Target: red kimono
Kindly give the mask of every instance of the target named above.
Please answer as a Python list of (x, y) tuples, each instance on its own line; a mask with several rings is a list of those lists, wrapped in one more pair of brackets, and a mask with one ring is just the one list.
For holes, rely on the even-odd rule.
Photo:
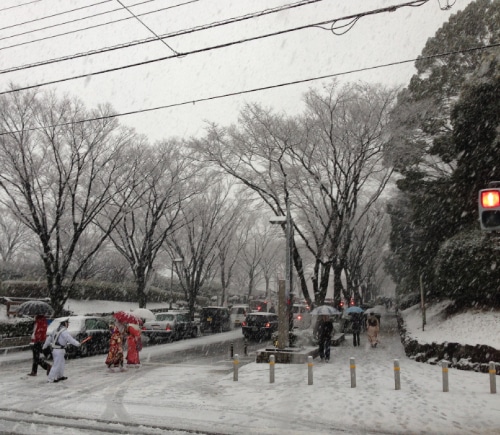
[(111, 366), (118, 367), (123, 367), (123, 355), (122, 336), (118, 328), (115, 327), (112, 334), (110, 341), (110, 348), (105, 362), (108, 366), (109, 369)]
[(126, 359), (128, 365), (133, 365), (140, 366), (139, 352), (142, 347), (141, 340), (141, 333), (138, 325), (130, 324), (126, 327), (127, 341), (127, 345), (128, 349)]

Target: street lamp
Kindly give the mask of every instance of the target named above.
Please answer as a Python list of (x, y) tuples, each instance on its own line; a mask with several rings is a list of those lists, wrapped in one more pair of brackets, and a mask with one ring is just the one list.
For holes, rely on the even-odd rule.
[(291, 258), (292, 242), (292, 222), (289, 207), (287, 200), (286, 209), (286, 216), (275, 216), (270, 219), (270, 224), (276, 224), (285, 225), (286, 241), (285, 268), (285, 283), (284, 294), (283, 296), (281, 285), (279, 290), (278, 311), (278, 347), (281, 349), (288, 347), (289, 336), (289, 332), (291, 328), (290, 312), (291, 308), (289, 304), (292, 288)]
[[(177, 272), (177, 266), (175, 265), (182, 263), (184, 259), (180, 258), (175, 258), (172, 260), (171, 271), (170, 290), (170, 302), (169, 309), (172, 309), (173, 295), (173, 270), (175, 266)], [(180, 279), (179, 273), (176, 274), (179, 276)]]

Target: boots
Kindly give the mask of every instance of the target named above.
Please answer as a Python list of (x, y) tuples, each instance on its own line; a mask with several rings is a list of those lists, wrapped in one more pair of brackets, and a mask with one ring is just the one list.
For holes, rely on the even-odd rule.
[(52, 367), (52, 366), (51, 364), (47, 364), (47, 368), (46, 372), (47, 376), (48, 376)]

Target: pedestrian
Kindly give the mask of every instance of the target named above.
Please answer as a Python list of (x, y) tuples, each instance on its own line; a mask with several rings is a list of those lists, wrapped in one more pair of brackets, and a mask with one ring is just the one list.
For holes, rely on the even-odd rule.
[(126, 360), (128, 366), (134, 366), (138, 369), (140, 366), (139, 351), (142, 350), (141, 332), (140, 331), (139, 325), (133, 324), (129, 324), (125, 326), (125, 331), (127, 339), (127, 353)]
[(269, 311), (271, 313), (276, 313), (276, 311), (274, 305), (275, 304), (271, 304)]
[(360, 346), (360, 334), (362, 327), (362, 325), (363, 321), (360, 313), (352, 313), (351, 316), (351, 320), (353, 339), (353, 346)]
[(34, 327), (31, 339), (31, 344), (33, 356), (32, 369), (31, 373), (27, 374), (30, 376), (37, 376), (37, 370), (39, 365), (45, 370), (48, 375), (52, 366), (46, 360), (41, 358), (42, 349), (47, 337), (47, 333), (46, 335), (48, 325), (46, 317), (43, 315), (35, 315)]
[(379, 325), (379, 321), (372, 311), (369, 315), (369, 316), (367, 320), (367, 331), (368, 337), (371, 347), (375, 348), (376, 347), (378, 343)]
[(321, 315), (316, 324), (315, 329), (315, 336), (317, 337), (319, 349), (319, 354), (321, 361), (329, 362), (330, 358), (331, 337), (334, 330), (333, 323), (329, 315)]
[(123, 350), (122, 333), (124, 330), (124, 326), (118, 323), (115, 325), (110, 325), (110, 329), (112, 329), (112, 334), (110, 340), (110, 345), (108, 354), (105, 363), (108, 367), (108, 371), (114, 372), (117, 367), (120, 371), (124, 371), (123, 362)]
[(79, 347), (80, 343), (71, 336), (67, 329), (69, 325), (69, 318), (61, 319), (59, 326), (52, 334), (48, 335), (43, 346), (43, 349), (52, 348), (53, 364), (48, 375), (48, 382), (52, 383), (66, 380), (68, 378), (64, 376), (65, 360), (65, 347), (69, 344)]

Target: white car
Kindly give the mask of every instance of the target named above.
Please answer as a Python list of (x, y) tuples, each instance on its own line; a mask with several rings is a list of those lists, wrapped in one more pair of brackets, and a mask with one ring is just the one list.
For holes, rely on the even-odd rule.
[(310, 327), (312, 322), (312, 316), (309, 308), (307, 305), (297, 304), (292, 305), (293, 321), (293, 327), (300, 329), (306, 329)]
[(245, 320), (246, 316), (249, 312), (249, 305), (241, 304), (243, 305), (234, 305), (231, 307), (230, 314), (231, 324), (233, 328), (237, 328), (241, 326), (242, 322)]

